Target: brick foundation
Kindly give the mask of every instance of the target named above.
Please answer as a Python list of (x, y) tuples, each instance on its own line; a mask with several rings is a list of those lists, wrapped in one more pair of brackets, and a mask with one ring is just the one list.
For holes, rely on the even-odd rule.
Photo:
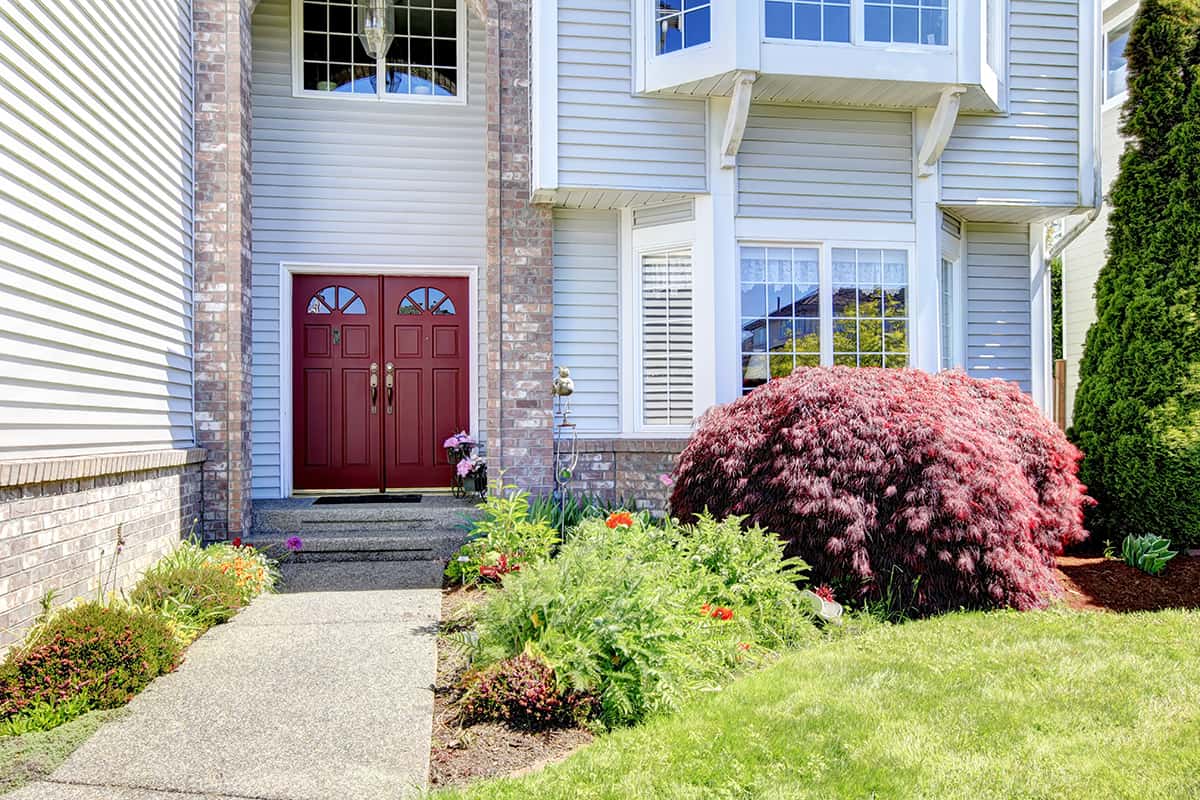
[(487, 74), (488, 275), (487, 284), (489, 358), (488, 362), (487, 419), (488, 456), (493, 476), (504, 470), (506, 480), (538, 494), (552, 489), (552, 401), (553, 285), (551, 208), (531, 203), (530, 98), (530, 0), (487, 0), (488, 59)]
[(661, 514), (667, 511), (670, 490), (660, 481), (660, 475), (672, 473), (678, 456), (685, 444), (684, 440), (591, 439), (578, 441), (579, 459), (574, 481), (571, 486), (572, 490), (600, 495), (611, 500), (633, 501), (638, 508)]
[(250, 0), (193, 0), (195, 80), (195, 229), (194, 338), (196, 443), (209, 453), (204, 468), (203, 528), (206, 539), (220, 539), (246, 533), (250, 527), (251, 306), (250, 85), (251, 65)]
[[(0, 650), (18, 640), (41, 609), (41, 598), (53, 589), (56, 606), (79, 597), (95, 597), (102, 580), (116, 590), (129, 588), (143, 570), (172, 548), (190, 530), (201, 509), (203, 450), (169, 450), (156, 452), (5, 463), (0, 466), (0, 594)], [(121, 554), (114, 559), (118, 534), (125, 539)]]

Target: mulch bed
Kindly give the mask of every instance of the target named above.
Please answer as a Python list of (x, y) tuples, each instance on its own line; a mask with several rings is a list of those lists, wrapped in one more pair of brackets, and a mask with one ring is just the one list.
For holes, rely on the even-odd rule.
[[(430, 780), (431, 787), (459, 785), (490, 777), (524, 774), (560, 760), (594, 738), (588, 731), (576, 727), (538, 732), (516, 730), (502, 724), (486, 723), (464, 726), (460, 725), (454, 705), (460, 694), (457, 687), (467, 664), (464, 654), (450, 641), (439, 635), (437, 644), (438, 666), (434, 697), (434, 712)], [(455, 588), (443, 590), (442, 615), (443, 624), (452, 623), (458, 615), (479, 601), (480, 592)]]
[(1151, 576), (1116, 559), (1106, 559), (1101, 556), (1063, 556), (1058, 559), (1058, 577), (1065, 591), (1064, 600), (1072, 609), (1119, 612), (1150, 611), (1177, 608), (1200, 608), (1200, 557), (1181, 554), (1169, 562), (1161, 576)]

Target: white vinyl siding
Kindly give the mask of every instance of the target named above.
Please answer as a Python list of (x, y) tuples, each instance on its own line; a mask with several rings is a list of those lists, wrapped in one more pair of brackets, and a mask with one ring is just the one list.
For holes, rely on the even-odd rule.
[[(292, 97), (290, 0), (261, 0), (253, 16), (253, 341), (253, 496), (277, 497), (280, 489), (280, 329), (291, 322), (279, 299), (282, 262), (330, 265), (358, 265), (368, 274), (373, 266), (475, 266), (480, 268), (479, 293), (485, 297), (486, 223), (485, 33), (472, 14), (468, 31), (469, 71), (459, 79), (469, 81), (466, 104), (362, 102), (350, 98)], [(479, 407), (486, 408), (486, 347), (478, 346)], [(480, 335), (486, 330), (486, 303), (476, 303)]]
[(0, 401), (0, 459), (49, 457), (191, 446), (193, 442), (192, 367), (192, 197), (192, 80), (190, 3), (180, 0), (146, 3), (133, 0), (94, 0), (85, 4), (6, 0), (0, 4)]
[(676, 100), (632, 96), (633, 42), (631, 7), (629, 0), (559, 0), (558, 59), (559, 186), (563, 188), (604, 188), (674, 192), (705, 192), (706, 103), (699, 100)]
[(693, 291), (692, 254), (690, 249), (674, 249), (669, 251), (642, 254), (640, 277), (642, 425), (648, 427), (690, 426), (694, 416), (693, 387)]
[(1025, 392), (1031, 391), (1031, 326), (1030, 255), (1027, 225), (999, 224), (969, 224), (966, 229), (967, 371), (976, 378), (998, 378), (1017, 382)]
[(667, 204), (663, 204), (634, 208), (632, 212), (632, 227), (636, 229), (685, 222), (690, 222), (694, 220), (694, 201), (689, 201)]
[(1078, 0), (1009, 0), (1009, 82), (1007, 114), (999, 115), (961, 115), (941, 159), (942, 202), (948, 205), (994, 204), (1074, 208), (1080, 201), (1079, 170), (1079, 29)]
[(573, 419), (580, 433), (615, 433), (620, 428), (619, 366), (619, 216), (616, 212), (555, 209), (554, 215), (553, 251), (554, 267), (554, 365), (570, 367), (575, 389), (570, 401)]
[(757, 104), (752, 107), (738, 160), (738, 213), (745, 217), (880, 221), (911, 221), (913, 214), (913, 167), (912, 118), (910, 113), (848, 109), (838, 110)]

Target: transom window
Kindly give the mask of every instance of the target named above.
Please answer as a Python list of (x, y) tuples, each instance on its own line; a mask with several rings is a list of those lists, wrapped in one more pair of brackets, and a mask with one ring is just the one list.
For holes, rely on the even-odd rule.
[(308, 314), (330, 314), (336, 311), (349, 315), (362, 315), (367, 313), (366, 308), (361, 298), (352, 290), (346, 287), (338, 286), (329, 286), (322, 289), (311, 297), (306, 309)]
[(851, 42), (851, 25), (850, 0), (767, 0), (765, 7), (765, 31), (766, 37), (814, 41), (841, 42)]
[(368, 56), (357, 34), (354, 0), (294, 0), (299, 11), (300, 41), (298, 85), (304, 91), (384, 98), (453, 98), (458, 96), (463, 62), (458, 0), (394, 0), (394, 37), (386, 53), (374, 60)]
[(656, 13), (657, 47), (656, 52), (660, 55), (711, 42), (711, 0), (656, 0)]
[(1132, 20), (1109, 31), (1106, 35), (1106, 64), (1105, 95), (1106, 99), (1112, 99), (1127, 91), (1127, 63), (1125, 52), (1132, 26)]
[(830, 248), (826, 262), (819, 247), (745, 247), (740, 250), (742, 390), (746, 393), (774, 378), (784, 377), (799, 367), (825, 365), (901, 367), (909, 364), (908, 307), (908, 253), (904, 250), (872, 248)]
[(871, 42), (907, 43), (929, 45), (946, 45), (948, 33), (949, 0), (865, 0), (864, 11), (865, 40)]

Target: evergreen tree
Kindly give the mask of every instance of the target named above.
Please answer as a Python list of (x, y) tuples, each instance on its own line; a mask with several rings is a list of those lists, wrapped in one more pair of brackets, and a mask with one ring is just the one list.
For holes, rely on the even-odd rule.
[(1200, 542), (1200, 195), (1200, 0), (1144, 0), (1128, 42), (1129, 97), (1123, 111), (1122, 132), (1129, 140), (1110, 194), (1109, 253), (1096, 285), (1097, 320), (1086, 335), (1072, 435), (1085, 454), (1080, 475), (1099, 504), (1088, 523), (1095, 534), (1117, 539), (1128, 533), (1156, 533), (1181, 541)]

